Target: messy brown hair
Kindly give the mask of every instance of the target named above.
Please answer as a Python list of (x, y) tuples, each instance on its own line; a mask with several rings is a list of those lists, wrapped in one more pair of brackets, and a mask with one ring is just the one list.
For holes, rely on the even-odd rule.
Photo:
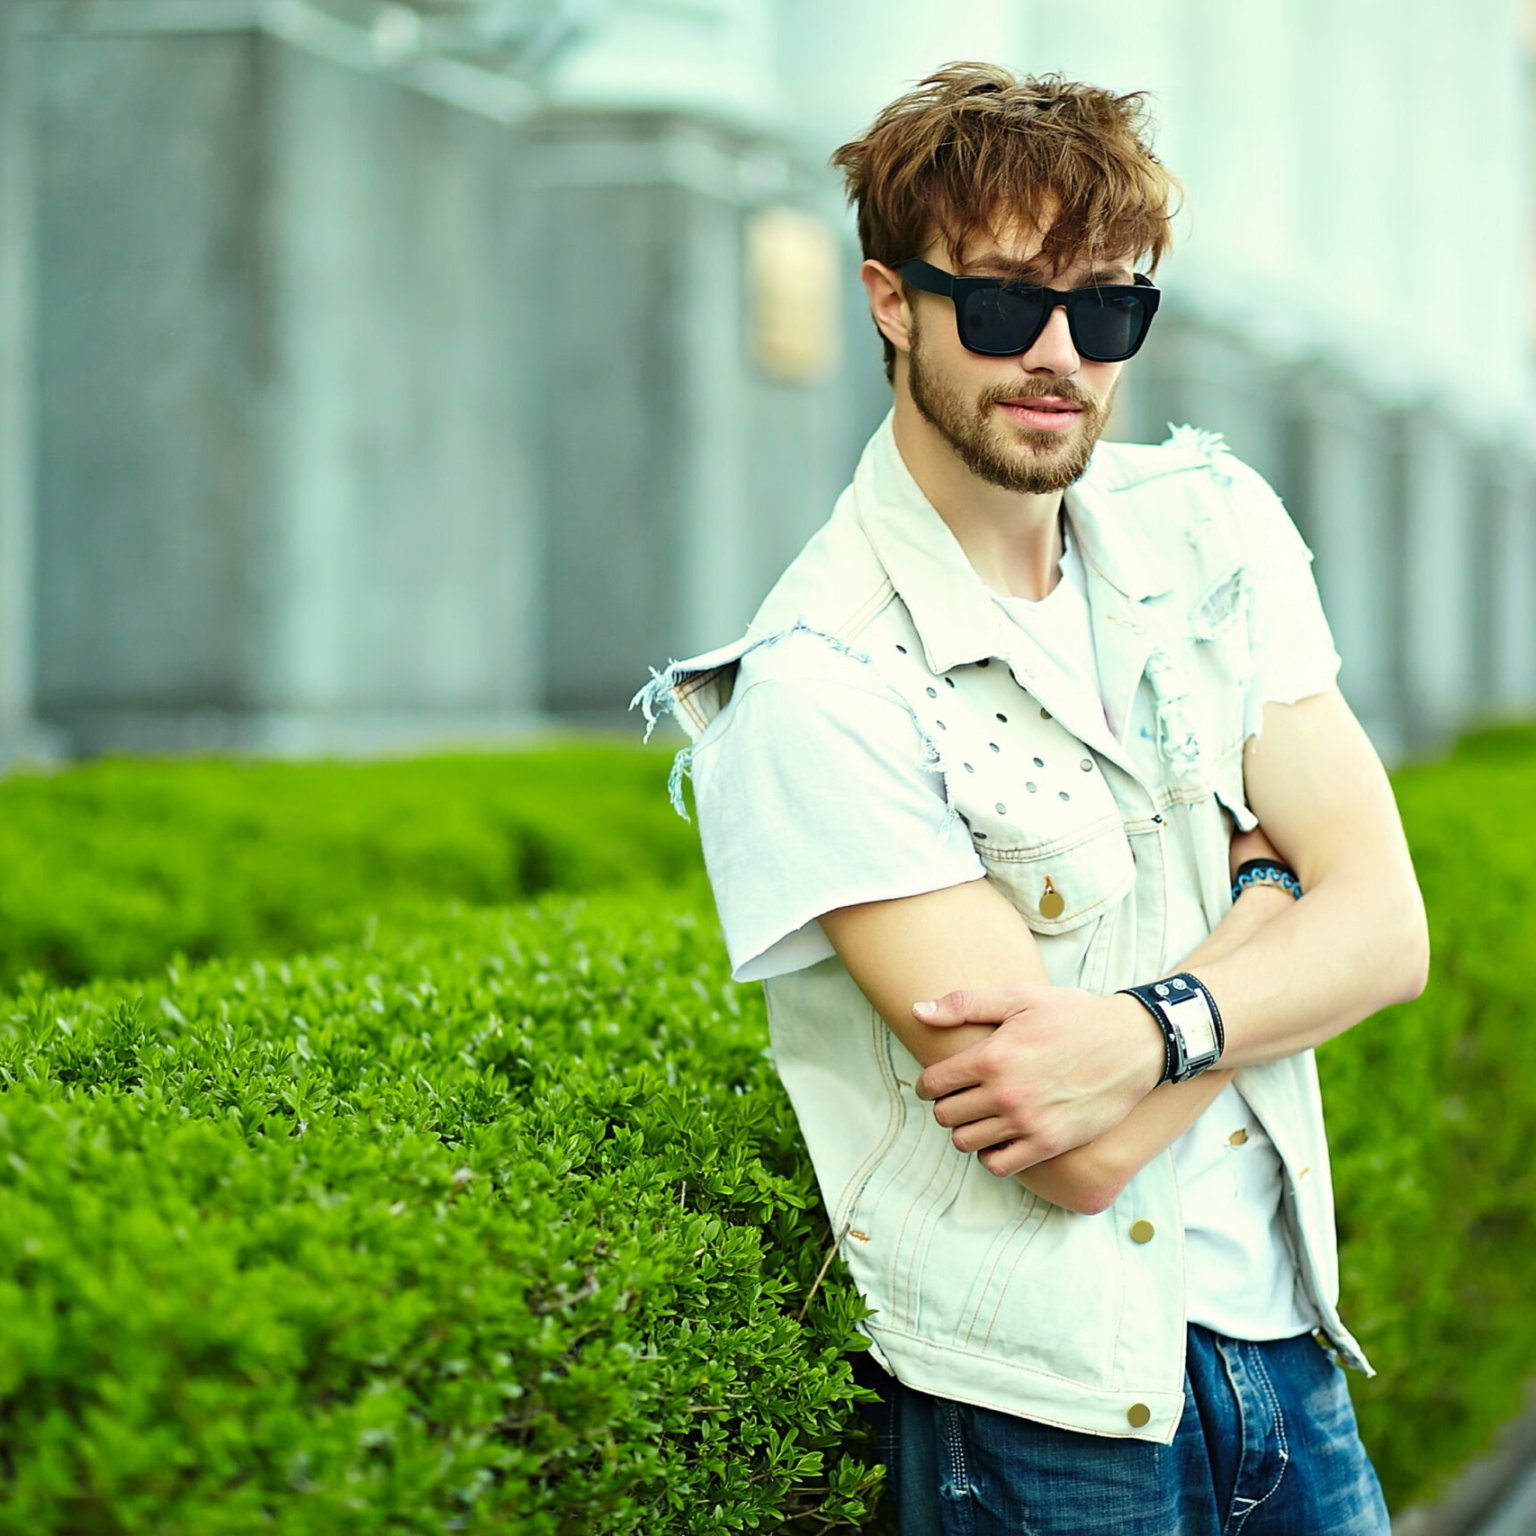
[[(1152, 272), (1171, 244), (1171, 199), (1183, 190), (1149, 148), (1144, 92), (1119, 94), (1052, 74), (1022, 78), (999, 66), (974, 61), (948, 64), (883, 109), (862, 137), (840, 146), (829, 162), (843, 173), (849, 202), (856, 205), (862, 254), (892, 267), (919, 254), (935, 236), (943, 236), (960, 263), (978, 236), (999, 237), (999, 228), (1019, 218), (1030, 224), (1045, 203), (1054, 202), (1058, 209), (1044, 236), (1039, 262), (1050, 271), (1075, 261), (1149, 257)], [(887, 379), (894, 379), (895, 348), (883, 338)]]

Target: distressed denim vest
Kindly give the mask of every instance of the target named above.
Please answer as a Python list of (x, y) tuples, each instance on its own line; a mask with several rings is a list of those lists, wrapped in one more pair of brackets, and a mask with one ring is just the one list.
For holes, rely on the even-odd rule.
[[(1032, 929), (1053, 984), (1103, 993), (1168, 974), (1230, 908), (1228, 815), (1244, 830), (1256, 824), (1245, 800), (1241, 750), (1252, 728), (1245, 517), (1285, 518), (1270, 490), (1213, 435), (1181, 427), (1161, 446), (1098, 444), (1087, 474), (1066, 493), (1066, 509), (1084, 561), (1104, 711), (1087, 714), (1050, 660), (1004, 615), (900, 463), (889, 416), (873, 437), (829, 520), (780, 579), (742, 638), (668, 667), (635, 696), (650, 721), (670, 709), (692, 739), (675, 763), (670, 791), (681, 810), (681, 778), (726, 724), (737, 663), (750, 648), (787, 642), (872, 667), (906, 703), (988, 875)], [(907, 1385), (1094, 1435), (1171, 1442), (1184, 1404), (1185, 1282), (1180, 1194), (1172, 1151), (1154, 1157), (1106, 1212), (1086, 1216), (1051, 1204), (957, 1150), (913, 1087), (921, 1069), (835, 957), (765, 981), (773, 1057), (796, 1111), (841, 1255), (873, 1313), (864, 1324), (877, 1359)], [(1238, 1070), (1235, 1081), (1283, 1162), (1283, 1222), (1304, 1284), (1341, 1359), (1371, 1370), (1337, 1315), (1338, 1270), (1328, 1152), (1312, 1051)]]

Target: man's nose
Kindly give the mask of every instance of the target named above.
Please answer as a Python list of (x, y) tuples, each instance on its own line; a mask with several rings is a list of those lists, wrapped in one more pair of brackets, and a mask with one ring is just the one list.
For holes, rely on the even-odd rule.
[(1057, 305), (1052, 311), (1043, 330), (1021, 359), (1022, 366), (1029, 371), (1046, 371), (1064, 377), (1076, 372), (1082, 363), (1073, 343), (1065, 305)]

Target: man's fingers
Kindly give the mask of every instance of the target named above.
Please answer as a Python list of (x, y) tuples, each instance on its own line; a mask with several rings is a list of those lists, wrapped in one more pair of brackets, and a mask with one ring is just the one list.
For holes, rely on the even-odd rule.
[(998, 1177), (1013, 1176), (1046, 1159), (1051, 1155), (1050, 1151), (1035, 1138), (1019, 1138), (1001, 1145), (993, 1147), (978, 1154), (978, 1160), (989, 1172)]
[(938, 1100), (975, 1086), (982, 1081), (981, 1072), (975, 1064), (972, 1051), (963, 1051), (925, 1069), (915, 1082), (915, 1094), (922, 1100)]
[(979, 1153), (991, 1148), (1001, 1149), (1018, 1138), (1018, 1127), (1001, 1118), (989, 1117), (963, 1124), (951, 1134), (951, 1140), (956, 1149), (965, 1153)]
[(954, 990), (937, 999), (920, 1001), (913, 1005), (913, 1012), (923, 1023), (940, 1026), (951, 1026), (969, 1023), (999, 1023), (1024, 1007), (1032, 993), (1040, 989), (1022, 986)]
[(1000, 1113), (1000, 1107), (991, 1093), (981, 1088), (969, 1088), (949, 1093), (935, 1102), (932, 1113), (937, 1123), (952, 1128), (993, 1117)]

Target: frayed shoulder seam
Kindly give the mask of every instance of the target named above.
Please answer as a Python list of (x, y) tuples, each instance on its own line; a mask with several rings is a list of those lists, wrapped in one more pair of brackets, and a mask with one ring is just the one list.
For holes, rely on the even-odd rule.
[[(687, 697), (700, 685), (687, 686), (690, 679), (711, 677), (728, 666), (737, 665), (751, 653), (799, 634), (815, 637), (858, 663), (869, 664), (870, 657), (836, 635), (798, 619), (792, 625), (755, 637), (748, 635), (719, 650), (681, 661), (670, 660), (664, 669), (651, 668), (651, 679), (637, 690), (628, 709), (641, 708), (646, 724), (643, 740), (648, 742), (659, 720), (668, 713), (682, 722), (682, 707)], [(668, 781), (668, 796), (673, 809), (685, 820), (691, 820), (683, 796), (683, 783), (690, 776), (694, 749), (692, 743), (680, 750), (674, 759)]]

